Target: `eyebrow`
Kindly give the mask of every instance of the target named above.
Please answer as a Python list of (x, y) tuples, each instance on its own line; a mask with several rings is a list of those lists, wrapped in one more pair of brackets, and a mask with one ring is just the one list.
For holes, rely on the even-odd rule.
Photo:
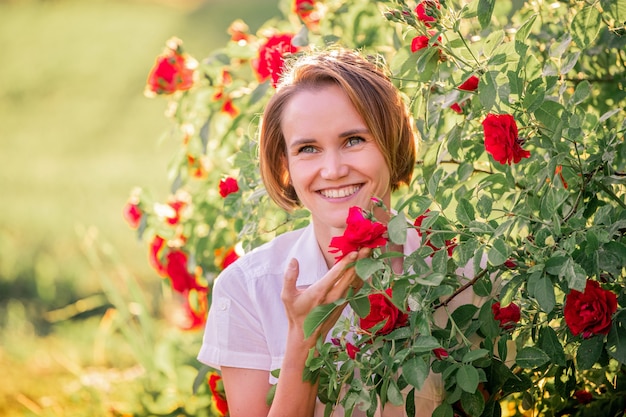
[[(369, 129), (365, 128), (355, 128), (357, 129), (352, 129), (341, 133), (339, 136), (341, 138), (347, 137), (359, 134), (370, 134)], [(312, 143), (314, 143), (316, 140), (312, 138), (301, 138), (303, 139), (298, 139), (293, 142), (290, 146), (290, 148), (293, 148)]]

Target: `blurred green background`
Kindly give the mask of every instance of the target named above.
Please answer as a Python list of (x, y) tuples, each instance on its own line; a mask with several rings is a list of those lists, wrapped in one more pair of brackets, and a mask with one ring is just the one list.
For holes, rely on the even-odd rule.
[(150, 190), (155, 198), (162, 201), (167, 197), (166, 165), (178, 144), (160, 139), (170, 124), (164, 116), (166, 98), (147, 99), (143, 94), (147, 74), (171, 35), (182, 39), (186, 51), (199, 60), (228, 40), (227, 28), (234, 19), (242, 18), (254, 33), (263, 22), (279, 13), (276, 0), (153, 0), (76, 0), (0, 1), (0, 196), (0, 416), (88, 416), (111, 415), (102, 410), (111, 402), (124, 400), (122, 381), (132, 380), (132, 358), (112, 333), (105, 332), (107, 303), (97, 273), (114, 275), (115, 265), (106, 263), (96, 272), (80, 247), (85, 235), (95, 233), (115, 248), (120, 262), (134, 274), (147, 292), (160, 290), (160, 279), (148, 265), (146, 244), (137, 240), (122, 218), (122, 208), (135, 185)]

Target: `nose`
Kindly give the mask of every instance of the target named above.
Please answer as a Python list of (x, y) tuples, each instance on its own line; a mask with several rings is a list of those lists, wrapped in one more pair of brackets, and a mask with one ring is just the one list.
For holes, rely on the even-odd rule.
[(349, 167), (345, 160), (345, 156), (342, 156), (340, 152), (327, 152), (323, 160), (323, 165), (320, 174), (323, 179), (329, 180), (333, 180), (341, 178), (347, 175), (349, 171)]

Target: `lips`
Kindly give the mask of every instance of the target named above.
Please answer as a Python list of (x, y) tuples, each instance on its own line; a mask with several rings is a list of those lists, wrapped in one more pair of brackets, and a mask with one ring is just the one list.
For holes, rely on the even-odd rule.
[(325, 189), (317, 191), (322, 195), (327, 198), (332, 198), (334, 199), (347, 197), (354, 194), (361, 189), (361, 185), (353, 185), (345, 187), (332, 189)]

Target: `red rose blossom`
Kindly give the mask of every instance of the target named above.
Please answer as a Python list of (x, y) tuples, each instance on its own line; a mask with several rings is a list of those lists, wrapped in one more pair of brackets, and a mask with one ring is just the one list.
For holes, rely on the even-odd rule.
[(432, 27), (431, 23), (437, 21), (438, 10), (439, 10), (441, 6), (437, 0), (425, 0), (416, 5), (415, 11), (419, 20), (424, 23), (425, 27)]
[(453, 103), (450, 107), (450, 109), (451, 109), (458, 114), (463, 114), (463, 110), (461, 106), (457, 103)]
[(290, 43), (295, 35), (288, 33), (281, 33), (269, 37), (265, 43), (259, 48), (258, 57), (252, 60), (253, 67), (257, 74), (260, 81), (264, 81), (271, 78), (272, 86), (276, 87), (284, 68), (284, 56), (297, 52), (298, 48)]
[(593, 399), (593, 395), (589, 391), (583, 390), (578, 390), (574, 392), (574, 398), (581, 404), (586, 404), (590, 403)]
[(225, 198), (227, 196), (232, 193), (235, 193), (239, 191), (239, 187), (236, 179), (231, 177), (220, 180), (219, 187), (219, 192), (221, 196)]
[(361, 351), (360, 350), (360, 349), (351, 343), (348, 342), (346, 345), (346, 351), (349, 357), (354, 360), (356, 358), (356, 354)]
[(319, 24), (320, 20), (319, 12), (317, 6), (319, 1), (315, 0), (294, 0), (294, 5), (293, 9), (295, 13), (299, 16), (302, 21), (308, 28), (313, 30), (317, 28)]
[(124, 218), (132, 229), (137, 229), (141, 221), (143, 213), (141, 209), (137, 203), (132, 202), (128, 202), (123, 209), (123, 216)]
[(433, 349), (434, 356), (439, 360), (443, 360), (449, 357), (449, 354), (446, 349), (442, 348), (437, 348)]
[(612, 315), (617, 311), (617, 297), (613, 292), (603, 289), (597, 281), (591, 280), (587, 280), (585, 289), (582, 293), (576, 290), (571, 290), (566, 297), (564, 309), (564, 315), (565, 321), (573, 335), (582, 335), (583, 338), (588, 338), (598, 334), (608, 334), (611, 328), (612, 322)]
[(166, 276), (167, 273), (165, 264), (161, 260), (162, 255), (162, 251), (165, 246), (165, 239), (156, 234), (150, 244), (149, 259), (150, 264), (151, 264), (160, 276)]
[(193, 84), (193, 77), (194, 71), (191, 59), (181, 52), (180, 41), (174, 40), (169, 40), (167, 49), (163, 54), (158, 56), (154, 65), (149, 74), (147, 84), (147, 90), (153, 93), (160, 94), (171, 94), (177, 91), (189, 90)]
[(479, 78), (477, 76), (473, 75), (470, 77), (460, 85), (457, 87), (459, 90), (468, 91), (475, 91), (478, 87), (479, 82)]
[(338, 261), (350, 253), (364, 247), (371, 248), (383, 247), (387, 243), (387, 239), (384, 235), (387, 233), (387, 228), (384, 224), (365, 218), (363, 210), (360, 207), (354, 206), (349, 209), (349, 213), (346, 222), (347, 226), (342, 236), (336, 236), (332, 238), (329, 247), (331, 248), (330, 253), (338, 253), (335, 260)]
[(521, 311), (519, 307), (515, 303), (511, 303), (505, 307), (501, 307), (500, 302), (496, 302), (491, 306), (493, 315), (495, 319), (500, 322), (500, 327), (506, 330), (509, 330), (515, 327), (515, 324), (519, 322), (521, 317)]
[(220, 416), (226, 416), (228, 413), (228, 406), (223, 385), (222, 378), (219, 374), (215, 372), (211, 372), (208, 377), (208, 383), (212, 396), (212, 401), (214, 405)]
[(234, 262), (238, 259), (239, 259), (239, 255), (236, 252), (234, 247), (231, 247), (226, 253), (221, 263), (221, 268), (224, 269)]
[(517, 126), (514, 117), (508, 114), (496, 115), (498, 114), (488, 114), (482, 123), (484, 130), (484, 142), (486, 151), (493, 156), (494, 159), (502, 164), (518, 163), (521, 159), (530, 157), (530, 152), (522, 149), (521, 145), (523, 141), (519, 138)]
[[(185, 330), (198, 330), (203, 328), (206, 322), (208, 311), (208, 288), (202, 288), (195, 291), (190, 291), (186, 294), (184, 306), (188, 322), (181, 326)], [(189, 298), (194, 297), (194, 302)]]
[[(405, 326), (408, 322), (408, 314), (401, 312), (383, 293), (373, 293), (368, 296), (370, 304), (370, 313), (365, 317), (360, 319), (360, 327), (365, 330), (371, 329), (384, 321), (383, 327), (376, 331), (376, 335), (385, 335), (397, 328)], [(385, 292), (390, 298), (392, 295), (392, 289), (388, 288)]]
[(188, 271), (188, 255), (180, 249), (174, 249), (166, 255), (166, 275), (170, 278), (173, 289), (180, 293), (185, 293), (190, 290), (197, 289), (195, 290), (204, 289), (197, 281), (196, 276)]
[[(428, 208), (423, 215), (418, 216), (414, 222), (418, 236), (422, 237), (422, 223), (425, 218), (430, 211)], [(444, 241), (448, 254), (448, 256), (452, 256), (454, 248), (457, 246), (455, 238)], [(441, 248), (434, 245), (430, 239), (427, 239), (425, 245), (430, 247), (435, 252), (441, 249)], [(432, 232), (430, 228), (423, 233), (427, 236)], [(434, 253), (430, 255), (433, 256)]]

